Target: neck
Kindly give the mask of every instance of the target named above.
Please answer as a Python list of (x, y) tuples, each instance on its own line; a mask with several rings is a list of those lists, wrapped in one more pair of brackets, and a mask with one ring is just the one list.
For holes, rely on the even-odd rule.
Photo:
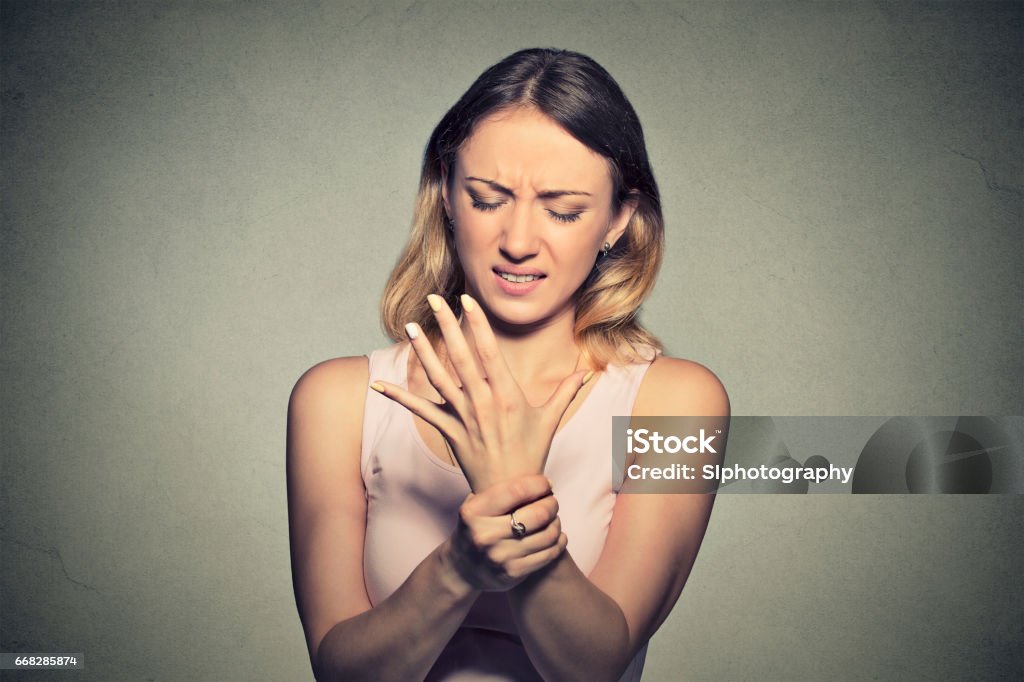
[[(525, 328), (507, 325), (487, 314), (500, 351), (512, 375), (520, 386), (558, 382), (573, 372), (582, 369), (580, 351), (575, 342), (574, 336), (575, 310), (570, 307), (563, 313)], [(468, 339), (471, 335), (467, 321), (463, 318), (462, 327)]]

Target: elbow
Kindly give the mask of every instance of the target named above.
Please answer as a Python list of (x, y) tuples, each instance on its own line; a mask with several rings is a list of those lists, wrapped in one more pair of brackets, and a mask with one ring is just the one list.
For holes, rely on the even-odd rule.
[(590, 657), (591, 669), (577, 679), (600, 680), (610, 682), (617, 682), (631, 663), (634, 649), (628, 625), (624, 616), (619, 610), (619, 617), (613, 619), (609, 624), (609, 631), (606, 638), (602, 644), (594, 647), (595, 652), (599, 651), (604, 655)]
[(622, 616), (617, 639), (618, 645), (613, 650), (615, 654), (610, 671), (611, 675), (607, 679), (611, 682), (617, 682), (631, 663), (635, 651), (627, 622), (624, 616)]
[(336, 656), (332, 656), (331, 647), (331, 636), (340, 623), (329, 629), (313, 649), (310, 657), (312, 670), (314, 678), (317, 682), (335, 682), (344, 678), (336, 663)]
[(630, 633), (630, 627), (621, 608), (614, 608), (614, 616), (607, 620), (607, 627), (600, 642), (593, 642), (592, 655), (588, 655), (588, 662), (581, 662), (581, 674), (587, 668), (586, 673), (578, 677), (573, 676), (572, 679), (600, 680), (610, 682), (618, 682), (629, 667), (633, 659), (633, 639)]
[(328, 674), (327, 669), (322, 659), (322, 654), (323, 648), (322, 644), (323, 640), (321, 640), (321, 645), (316, 647), (311, 653), (310, 658), (311, 667), (314, 679), (318, 682), (331, 682), (335, 677)]
[(343, 622), (339, 622), (324, 635), (311, 658), (313, 677), (318, 682), (346, 682), (375, 681), (383, 678), (389, 679), (394, 676), (384, 670), (380, 660), (368, 659), (360, 652), (358, 644), (354, 644), (350, 628), (347, 632)]
[(312, 662), (312, 668), (314, 679), (318, 682), (338, 682), (342, 680), (351, 680), (355, 678), (347, 675), (329, 660), (318, 651)]
[(613, 619), (611, 626), (613, 630), (612, 635), (608, 640), (611, 645), (606, 648), (607, 654), (601, 671), (590, 679), (598, 680), (608, 680), (608, 682), (618, 682), (629, 667), (637, 653), (647, 642), (647, 637), (642, 636), (641, 632), (632, 632), (625, 616), (622, 611), (618, 609), (618, 618)]
[(551, 682), (566, 680), (584, 680), (596, 682), (618, 682), (632, 660), (629, 629), (624, 617), (620, 611), (618, 617), (608, 618), (602, 625), (599, 631), (591, 631), (585, 634), (578, 632), (572, 654), (569, 650), (549, 651), (544, 658), (528, 652), (532, 663), (542, 679)]

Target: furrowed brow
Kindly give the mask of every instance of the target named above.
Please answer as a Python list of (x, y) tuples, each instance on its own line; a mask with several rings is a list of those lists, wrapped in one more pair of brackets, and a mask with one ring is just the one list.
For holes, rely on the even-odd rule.
[[(564, 196), (592, 196), (591, 193), (577, 190), (560, 190), (543, 190), (536, 195), (540, 198), (545, 199), (557, 198)], [(484, 183), (494, 190), (510, 196), (515, 196), (514, 192), (510, 189), (492, 180), (485, 179), (472, 176), (466, 176), (465, 181), (472, 181)]]

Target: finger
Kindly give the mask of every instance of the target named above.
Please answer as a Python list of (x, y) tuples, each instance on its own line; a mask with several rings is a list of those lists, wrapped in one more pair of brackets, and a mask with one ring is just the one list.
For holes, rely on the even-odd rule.
[(467, 294), (463, 294), (461, 298), (462, 306), (470, 326), (477, 356), (481, 363), (484, 372), (495, 395), (522, 395), (521, 389), (515, 381), (499, 348), (492, 330), (485, 314), (474, 299)]
[[(465, 521), (474, 543), (478, 548), (490, 547), (504, 540), (513, 540), (520, 542), (550, 527), (558, 518), (558, 504), (553, 495), (549, 494), (529, 504), (520, 507), (512, 512), (498, 516), (475, 516)], [(522, 524), (526, 530), (526, 535), (518, 538), (513, 530), (513, 515), (516, 523)]]
[(568, 541), (567, 536), (562, 532), (557, 543), (545, 549), (526, 556), (508, 561), (505, 565), (505, 571), (508, 576), (515, 579), (524, 577), (541, 569), (555, 560), (565, 551)]
[(464, 398), (462, 392), (447, 370), (438, 358), (429, 340), (416, 323), (408, 323), (405, 328), (408, 338), (431, 384), (443, 399), (457, 409), (461, 408)]
[(503, 480), (483, 490), (464, 502), (460, 510), (464, 515), (464, 519), (480, 516), (491, 517), (506, 517), (509, 512), (550, 494), (551, 490), (551, 483), (545, 476), (538, 474), (531, 474)]
[(503, 518), (508, 520), (508, 530), (511, 531), (511, 520), (513, 516), (517, 522), (525, 526), (527, 534), (539, 531), (548, 526), (557, 519), (559, 505), (553, 493), (546, 496), (518, 508)]
[(495, 564), (506, 564), (511, 561), (531, 555), (549, 548), (557, 544), (562, 533), (560, 520), (556, 518), (553, 522), (540, 531), (520, 539), (505, 539), (496, 543), (489, 548), (486, 554), (489, 560)]
[(439, 405), (389, 382), (377, 381), (370, 384), (370, 388), (380, 393), (386, 397), (402, 405), (435, 427), (444, 435), (448, 437), (457, 432), (457, 421)]
[(564, 378), (555, 391), (542, 407), (545, 421), (549, 423), (544, 426), (553, 425), (557, 426), (569, 405), (585, 384), (592, 380), (595, 372), (589, 371), (578, 371)]
[(466, 393), (474, 403), (481, 406), (490, 401), (491, 394), (490, 389), (484, 381), (473, 352), (466, 339), (453, 312), (443, 298), (435, 294), (430, 294), (427, 298), (444, 338), (449, 357)]

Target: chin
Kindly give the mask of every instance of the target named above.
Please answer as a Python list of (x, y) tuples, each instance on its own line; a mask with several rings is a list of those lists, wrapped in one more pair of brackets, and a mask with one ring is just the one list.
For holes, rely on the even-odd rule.
[(556, 311), (548, 304), (537, 302), (496, 300), (482, 302), (494, 323), (517, 327), (528, 328), (544, 325), (556, 316)]
[(538, 306), (520, 303), (492, 300), (484, 304), (486, 309), (495, 320), (509, 325), (527, 325), (537, 321), (542, 316)]

